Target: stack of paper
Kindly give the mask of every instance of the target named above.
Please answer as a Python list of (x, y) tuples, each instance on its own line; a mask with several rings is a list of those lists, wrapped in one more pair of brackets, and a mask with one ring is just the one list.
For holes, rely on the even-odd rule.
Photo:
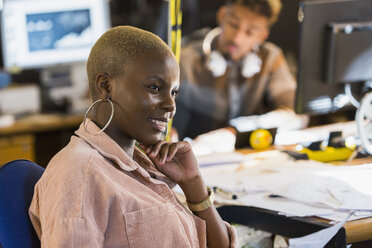
[(201, 168), (202, 173), (208, 185), (219, 188), (236, 195), (237, 199), (233, 200), (228, 194), (216, 194), (216, 200), (222, 203), (251, 206), (273, 210), (288, 216), (318, 216), (332, 220), (341, 221), (345, 219), (351, 211), (357, 211), (350, 219), (357, 219), (372, 216), (372, 180), (372, 164), (357, 166), (335, 166), (313, 161), (295, 161), (286, 154), (275, 151), (245, 155), (244, 161)]

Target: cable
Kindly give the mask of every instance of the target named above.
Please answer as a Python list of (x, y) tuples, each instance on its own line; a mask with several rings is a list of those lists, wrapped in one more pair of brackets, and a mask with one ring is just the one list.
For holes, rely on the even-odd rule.
[(344, 89), (345, 95), (348, 96), (349, 100), (349, 101), (354, 107), (358, 109), (360, 105), (359, 101), (355, 99), (353, 95), (352, 96), (352, 92), (351, 88), (350, 83), (346, 83), (348, 84), (345, 84)]

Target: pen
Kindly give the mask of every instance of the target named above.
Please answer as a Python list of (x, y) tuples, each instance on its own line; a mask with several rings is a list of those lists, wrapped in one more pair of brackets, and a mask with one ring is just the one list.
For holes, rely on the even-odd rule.
[(275, 194), (270, 194), (269, 197), (272, 198), (279, 198), (282, 196)]
[(214, 185), (213, 190), (215, 193), (216, 194), (224, 197), (228, 199), (236, 200), (238, 198), (237, 195), (231, 192), (216, 186), (215, 187)]

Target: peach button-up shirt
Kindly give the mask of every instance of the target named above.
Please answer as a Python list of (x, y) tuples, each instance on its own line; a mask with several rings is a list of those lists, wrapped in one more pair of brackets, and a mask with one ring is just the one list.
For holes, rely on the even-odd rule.
[[(35, 193), (29, 210), (30, 218), (41, 241), (42, 247), (77, 247), (81, 248), (108, 247), (206, 247), (206, 226), (205, 221), (194, 215), (179, 202), (171, 188), (174, 184), (164, 175), (158, 171), (148, 157), (136, 148), (132, 159), (117, 143), (104, 133), (96, 136), (92, 135), (98, 131), (98, 127), (90, 121), (87, 126), (89, 133), (81, 125), (67, 146), (54, 156), (48, 165), (42, 177), (35, 187)], [(231, 247), (235, 247), (237, 243), (236, 233), (233, 227), (226, 223), (231, 242)]]

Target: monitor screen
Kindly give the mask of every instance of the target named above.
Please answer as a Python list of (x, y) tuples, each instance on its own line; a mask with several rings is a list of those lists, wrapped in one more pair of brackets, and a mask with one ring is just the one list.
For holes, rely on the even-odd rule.
[(298, 16), (300, 25), (299, 30), (298, 83), (296, 99), (296, 113), (324, 114), (334, 112), (349, 105), (350, 91), (355, 98), (363, 96), (366, 84), (372, 80), (372, 4), (372, 0), (300, 0)]
[(88, 57), (90, 49), (94, 43), (110, 26), (110, 20), (108, 2), (105, 0), (6, 0), (4, 3), (2, 17), (2, 38), (4, 65), (5, 69), (18, 68), (24, 69), (31, 68), (37, 68), (54, 65), (85, 61)]

